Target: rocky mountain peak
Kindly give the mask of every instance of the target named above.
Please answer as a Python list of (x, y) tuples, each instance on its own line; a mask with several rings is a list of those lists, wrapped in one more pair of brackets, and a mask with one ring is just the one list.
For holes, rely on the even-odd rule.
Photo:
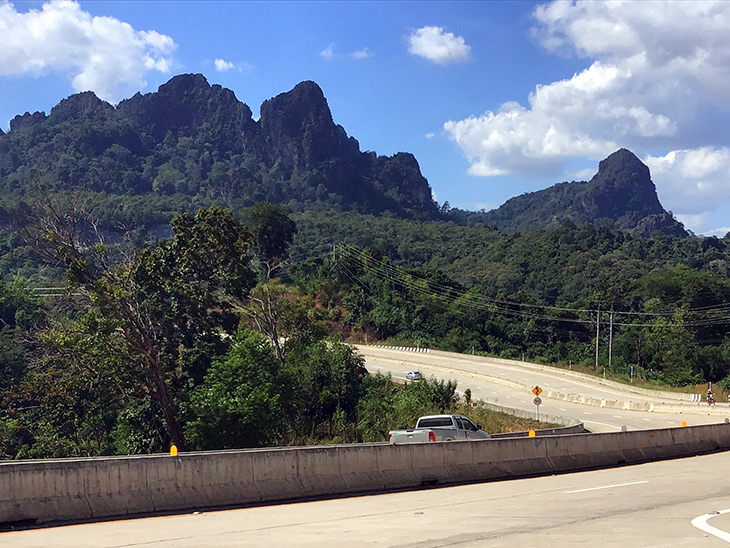
[(183, 74), (175, 76), (158, 88), (158, 95), (165, 96), (170, 100), (184, 103), (187, 97), (192, 93), (204, 93), (210, 90), (210, 85), (204, 75), (199, 74)]
[[(401, 154), (391, 157), (361, 152), (357, 141), (335, 124), (323, 91), (315, 82), (305, 81), (262, 104), (260, 120), (254, 122), (250, 108), (238, 100), (232, 91), (210, 82), (201, 74), (183, 74), (174, 77), (154, 92), (136, 95), (119, 103), (116, 108), (100, 100), (92, 93), (77, 94), (62, 101), (47, 119), (44, 113), (28, 114), (14, 118), (9, 134), (0, 134), (0, 179), (15, 174), (25, 183), (36, 168), (49, 174), (64, 190), (72, 188), (123, 194), (154, 193), (160, 196), (179, 194), (232, 204), (245, 204), (263, 200), (287, 204), (300, 209), (321, 203), (337, 209), (433, 218), (439, 214), (430, 189), (413, 155)], [(66, 144), (65, 148), (49, 145), (52, 138)], [(68, 154), (84, 160), (73, 164), (68, 163)], [(13, 131), (25, 125), (29, 130)]]
[(271, 162), (281, 158), (289, 168), (307, 169), (316, 163), (344, 154), (359, 154), (359, 146), (354, 139), (348, 139), (345, 130), (340, 126), (334, 124), (328, 103), (320, 87), (313, 81), (305, 81), (298, 84), (291, 90), (266, 101), (261, 106), (259, 124), (262, 138)]
[(80, 93), (74, 94), (63, 100), (51, 110), (49, 121), (55, 123), (82, 118), (85, 119), (96, 119), (110, 114), (115, 109), (112, 105), (100, 99), (92, 91), (88, 91)]
[(649, 215), (658, 215), (666, 213), (659, 201), (654, 184), (651, 179), (649, 168), (627, 149), (620, 149), (599, 163), (599, 170), (589, 182), (583, 200), (583, 206), (588, 214), (599, 218), (606, 217), (614, 219), (625, 217), (630, 224), (635, 224), (640, 219)]
[(683, 226), (664, 209), (659, 201), (654, 184), (651, 179), (649, 168), (630, 151), (622, 148), (600, 162), (598, 172), (589, 182), (570, 182), (560, 183), (545, 189), (512, 198), (500, 207), (484, 214), (481, 219), (498, 227), (523, 229), (550, 227), (555, 228), (568, 221), (576, 225), (589, 224), (627, 229), (646, 237), (655, 231), (674, 236), (688, 236)]

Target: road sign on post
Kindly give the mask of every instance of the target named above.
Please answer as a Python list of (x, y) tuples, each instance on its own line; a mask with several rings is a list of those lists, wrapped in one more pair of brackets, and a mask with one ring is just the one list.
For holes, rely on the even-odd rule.
[[(536, 407), (536, 420), (539, 421), (539, 407), (542, 402), (542, 399), (538, 396), (536, 396), (533, 401)], [(539, 386), (534, 388), (539, 389)], [(532, 391), (537, 393), (535, 390)]]
[(538, 398), (543, 391), (543, 389), (537, 385), (532, 389), (532, 391)]

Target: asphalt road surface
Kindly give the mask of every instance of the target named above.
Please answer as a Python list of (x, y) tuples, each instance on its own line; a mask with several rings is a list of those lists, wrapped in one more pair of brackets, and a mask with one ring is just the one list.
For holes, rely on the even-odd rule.
[[(457, 380), (460, 393), (470, 388), (473, 398), (513, 408), (535, 412), (534, 395), (529, 390), (516, 388), (511, 384), (518, 383), (531, 387), (538, 385), (546, 391), (552, 390), (589, 397), (624, 401), (678, 404), (677, 400), (667, 400), (657, 396), (640, 395), (631, 391), (631, 387), (606, 387), (591, 381), (567, 376), (561, 371), (539, 371), (522, 367), (517, 363), (507, 364), (486, 358), (440, 353), (436, 355), (372, 347), (359, 346), (359, 350), (366, 356), (366, 366), (370, 372), (391, 373), (395, 378), (404, 379), (407, 371), (418, 369), (427, 377)], [(682, 422), (693, 425), (723, 422), (726, 417), (730, 419), (730, 407), (722, 403), (710, 413), (706, 403), (684, 402), (682, 413), (643, 412), (590, 406), (542, 397), (540, 413), (574, 418), (583, 422), (591, 432), (616, 432), (625, 427), (629, 430), (681, 426)]]

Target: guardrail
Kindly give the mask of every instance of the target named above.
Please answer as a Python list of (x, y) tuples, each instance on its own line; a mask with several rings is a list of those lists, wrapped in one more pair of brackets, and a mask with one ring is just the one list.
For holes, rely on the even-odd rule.
[(389, 349), (393, 350), (406, 351), (420, 353), (429, 353), (430, 349), (426, 347), (405, 347), (401, 346), (379, 345), (375, 345), (372, 347), (378, 348)]
[(43, 524), (230, 506), (238, 506), (317, 497), (401, 490), (427, 485), (444, 485), (486, 481), (622, 465), (730, 449), (730, 423), (691, 427), (595, 434), (399, 445), (373, 444), (183, 453), (176, 457), (165, 455), (6, 462), (0, 462), (0, 524)]

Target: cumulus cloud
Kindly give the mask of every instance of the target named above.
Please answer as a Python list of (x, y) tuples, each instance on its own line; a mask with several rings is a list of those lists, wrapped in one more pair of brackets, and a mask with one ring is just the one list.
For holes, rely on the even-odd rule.
[(320, 56), (329, 61), (335, 58), (334, 48), (334, 44), (330, 43), (327, 47), (320, 52)]
[(370, 49), (366, 47), (362, 49), (354, 51), (349, 55), (354, 59), (362, 59), (369, 58), (373, 56), (373, 53), (369, 50)]
[(726, 103), (730, 88), (730, 3), (722, 1), (692, 2), (574, 2), (554, 1), (537, 7), (533, 14), (538, 24), (533, 33), (545, 49), (556, 54), (587, 58), (590, 64), (585, 70), (549, 84), (537, 86), (528, 96), (525, 104), (509, 101), (496, 110), (444, 124), (447, 133), (461, 148), (470, 162), (470, 173), (477, 175), (525, 175), (562, 176), (566, 159), (577, 157), (599, 160), (620, 147), (627, 147), (642, 155), (653, 150), (671, 151), (664, 156), (646, 158), (663, 203), (684, 215), (697, 215), (711, 207), (715, 199), (730, 199), (727, 123), (730, 119)]
[(429, 132), (425, 134), (425, 137), (428, 139), (432, 139), (435, 135), (435, 133), (433, 132)]
[(226, 61), (222, 59), (215, 59), (214, 64), (217, 71), (222, 72), (235, 69), (238, 67), (232, 62)]
[(408, 50), (411, 54), (423, 57), (441, 65), (446, 65), (466, 62), (471, 59), (471, 47), (467, 45), (463, 37), (444, 31), (443, 27), (431, 26), (425, 26), (410, 33)]
[(674, 150), (662, 156), (648, 156), (643, 160), (651, 170), (653, 180), (661, 182), (660, 193), (668, 208), (679, 212), (683, 215), (698, 215), (708, 210), (708, 206), (724, 201), (730, 200), (730, 148), (721, 148), (703, 147), (698, 149)]
[(91, 90), (104, 100), (115, 101), (146, 85), (145, 76), (149, 71), (170, 72), (172, 57), (176, 45), (172, 38), (154, 31), (138, 31), (127, 23), (111, 17), (93, 16), (82, 10), (78, 2), (65, 0), (45, 3), (40, 9), (21, 13), (10, 2), (0, 2), (0, 35), (2, 39), (0, 59), (0, 75), (30, 74), (38, 77), (51, 71), (70, 75), (75, 91)]

